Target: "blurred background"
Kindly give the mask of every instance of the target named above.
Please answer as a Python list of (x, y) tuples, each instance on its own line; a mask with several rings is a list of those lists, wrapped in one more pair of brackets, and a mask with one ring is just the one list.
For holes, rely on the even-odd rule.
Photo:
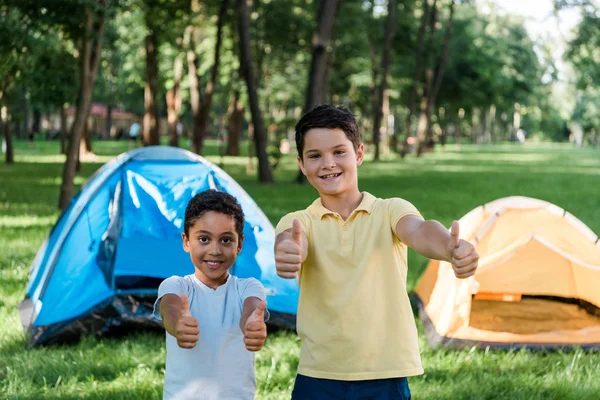
[[(74, 344), (29, 349), (16, 306), (24, 298), (30, 266), (40, 245), (87, 178), (115, 156), (137, 147), (162, 144), (186, 148), (219, 165), (245, 189), (274, 225), (287, 212), (307, 207), (317, 195), (303, 180), (295, 161), (294, 125), (303, 113), (320, 103), (346, 106), (356, 115), (368, 154), (359, 174), (360, 188), (380, 197), (400, 196), (414, 203), (426, 218), (437, 219), (447, 226), (474, 208), (503, 197), (521, 195), (546, 200), (575, 215), (594, 232), (600, 232), (600, 3), (596, 0), (36, 0), (3, 0), (0, 4), (0, 128), (4, 161), (0, 166), (0, 352), (0, 399), (161, 399), (165, 356), (163, 333), (137, 332), (119, 338), (86, 336)], [(554, 351), (468, 349), (433, 349), (426, 341), (420, 321), (416, 318), (426, 374), (409, 380), (415, 399), (599, 399), (600, 385), (597, 375), (600, 353), (577, 348)], [(293, 386), (300, 345), (294, 331), (270, 332), (266, 347), (257, 356), (257, 399), (287, 399)], [(413, 292), (428, 261), (410, 250), (407, 289)]]

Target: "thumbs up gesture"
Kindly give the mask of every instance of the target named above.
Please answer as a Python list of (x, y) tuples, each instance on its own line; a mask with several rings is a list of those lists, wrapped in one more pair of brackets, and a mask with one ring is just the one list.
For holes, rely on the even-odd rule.
[(258, 351), (263, 347), (267, 334), (267, 329), (264, 320), (264, 315), (266, 307), (266, 301), (262, 300), (252, 314), (247, 318), (244, 330), (244, 342), (247, 350), (254, 352)]
[(190, 349), (196, 345), (199, 337), (199, 333), (198, 320), (192, 316), (189, 307), (189, 303), (187, 295), (183, 293), (180, 296), (182, 305), (181, 306), (181, 310), (176, 323), (175, 330), (175, 336), (180, 347)]
[(460, 279), (464, 279), (474, 275), (478, 265), (479, 256), (472, 244), (459, 238), (459, 224), (457, 220), (452, 223), (449, 241), (447, 248), (448, 256), (456, 277)]
[(303, 246), (303, 235), (304, 235), (300, 221), (296, 219), (293, 222), (293, 226), (291, 232), (287, 231), (280, 234), (275, 245), (275, 254), (277, 274), (283, 278), (296, 278), (301, 267), (302, 262), (306, 259), (306, 252)]

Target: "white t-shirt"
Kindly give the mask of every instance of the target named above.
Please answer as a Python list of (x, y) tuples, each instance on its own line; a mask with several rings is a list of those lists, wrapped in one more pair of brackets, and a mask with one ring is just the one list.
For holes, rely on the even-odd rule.
[(261, 282), (253, 278), (242, 279), (229, 275), (227, 282), (216, 289), (209, 288), (193, 275), (183, 277), (174, 276), (163, 281), (158, 290), (158, 297), (154, 306), (154, 316), (160, 320), (159, 300), (166, 294), (187, 295), (192, 316), (198, 320), (200, 332), (198, 341), (195, 347), (191, 349), (180, 348), (174, 336), (166, 332), (166, 372), (163, 396), (164, 400), (200, 399), (205, 400), (253, 400), (256, 388), (254, 365), (254, 353), (247, 350), (243, 341), (243, 336), (239, 324), (242, 314), (244, 300), (248, 297), (257, 297), (264, 301), (266, 294)]

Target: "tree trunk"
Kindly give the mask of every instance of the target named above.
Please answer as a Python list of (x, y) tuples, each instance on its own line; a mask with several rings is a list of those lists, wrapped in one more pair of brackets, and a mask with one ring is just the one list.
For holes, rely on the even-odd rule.
[[(10, 127), (10, 119), (8, 113), (8, 108), (5, 106), (0, 106), (0, 129), (3, 129), (4, 133), (5, 155), (5, 164), (9, 165), (14, 163), (14, 150), (12, 141), (12, 137)], [(4, 93), (0, 93), (0, 105), (3, 96), (1, 95)]]
[(214, 52), (214, 62), (211, 69), (210, 79), (207, 83), (204, 93), (200, 108), (199, 122), (198, 153), (202, 151), (204, 139), (207, 135), (209, 118), (212, 104), (212, 99), (217, 80), (220, 61), (220, 52), (222, 40), (222, 36), (224, 21), (226, 16), (228, 4), (228, 0), (221, 0), (221, 3), (218, 16), (217, 27), (216, 42)]
[[(338, 0), (321, 0), (319, 4), (319, 9), (317, 15), (317, 25), (312, 37), (312, 51), (311, 64), (308, 76), (308, 81), (304, 109), (305, 114), (317, 105), (323, 103), (326, 95), (328, 65), (327, 67), (328, 55), (327, 49), (331, 39), (333, 28), (339, 8)], [(301, 183), (305, 182), (305, 177), (299, 168), (295, 182)]]
[(410, 136), (412, 128), (412, 121), (416, 112), (417, 96), (420, 85), (424, 60), (425, 39), (426, 33), (427, 23), (429, 19), (430, 8), (427, 0), (423, 0), (423, 12), (417, 36), (416, 59), (415, 69), (409, 94), (408, 109), (407, 117), (405, 122), (404, 135), (404, 139), (401, 152), (402, 157), (404, 157), (408, 151), (408, 139)]
[(181, 110), (182, 101), (180, 91), (180, 87), (183, 71), (183, 61), (180, 53), (182, 46), (182, 41), (180, 37), (178, 40), (178, 50), (174, 62), (174, 80), (173, 87), (167, 91), (166, 96), (168, 129), (169, 145), (175, 147), (179, 147), (179, 138), (178, 131), (179, 117)]
[[(426, 79), (431, 80), (427, 83), (426, 110), (425, 108), (426, 118), (425, 132), (419, 132), (419, 142), (424, 137), (428, 146), (432, 144), (433, 142), (431, 131), (432, 126), (431, 121), (432, 112), (435, 107), (437, 97), (442, 83), (445, 65), (448, 55), (448, 49), (451, 36), (454, 8), (454, 0), (452, 0), (450, 4), (450, 11), (443, 42), (442, 52), (439, 59), (438, 64), (434, 71), (430, 68), (426, 70)], [(432, 34), (435, 29), (435, 18), (432, 18), (430, 27)], [(435, 7), (433, 7), (433, 12), (435, 12)], [(421, 142), (418, 147), (421, 148)]]
[(39, 134), (41, 131), (41, 112), (39, 109), (35, 108), (33, 112), (33, 123), (29, 137), (32, 142), (35, 137), (35, 135)]
[(190, 91), (190, 101), (192, 112), (192, 150), (199, 155), (201, 151), (200, 136), (200, 109), (201, 105), (200, 92), (200, 88), (198, 76), (198, 59), (196, 53), (195, 34), (195, 30), (191, 25), (186, 30), (186, 34), (188, 37), (187, 43), (188, 47), (187, 55), (188, 69), (188, 75)]
[(106, 140), (110, 139), (111, 135), (112, 121), (112, 116), (113, 106), (114, 105), (110, 104), (107, 107), (107, 114), (105, 130), (104, 135), (104, 139)]
[(394, 12), (396, 5), (395, 0), (388, 0), (388, 14), (386, 19), (385, 30), (384, 49), (381, 64), (381, 81), (376, 90), (376, 97), (374, 113), (373, 134), (373, 140), (375, 148), (374, 161), (379, 161), (380, 157), (380, 149), (381, 133), (383, 113), (383, 104), (384, 94), (387, 88), (387, 77), (389, 68), (391, 51), (391, 45), (394, 35)]
[(23, 121), (23, 129), (22, 129), (20, 138), (22, 139), (26, 139), (28, 135), (29, 127), (29, 101), (27, 97), (26, 89), (24, 87), (22, 90), (22, 99)]
[(66, 153), (66, 149), (67, 127), (67, 108), (63, 105), (60, 109), (60, 154), (64, 154)]
[[(443, 78), (445, 67), (447, 61), (449, 44), (451, 38), (453, 23), (453, 18), (455, 6), (454, 0), (452, 0), (450, 4), (450, 10), (445, 33), (444, 35), (442, 52), (435, 72), (435, 79), (432, 93), (430, 97), (431, 109), (435, 106)], [(432, 129), (429, 125), (428, 130)]]
[(239, 156), (240, 152), (240, 145), (241, 131), (243, 119), (243, 107), (240, 98), (240, 91), (235, 89), (233, 99), (228, 111), (229, 116), (228, 121), (228, 141), (225, 155), (232, 156)]
[(250, 43), (249, 14), (247, 0), (237, 0), (237, 8), (238, 24), (240, 43), (240, 64), (246, 83), (254, 128), (254, 139), (259, 165), (259, 172), (258, 177), (260, 182), (267, 183), (273, 182), (272, 172), (270, 166), (266, 149), (267, 143), (267, 139), (263, 121), (258, 100), (256, 82), (255, 84)]
[(76, 173), (75, 169), (78, 159), (79, 146), (90, 109), (92, 92), (96, 77), (99, 63), (101, 57), (102, 41), (104, 30), (105, 13), (108, 0), (100, 0), (99, 5), (103, 8), (96, 21), (94, 21), (94, 9), (87, 10), (84, 26), (84, 35), (81, 40), (82, 48), (80, 52), (81, 56), (80, 91), (75, 119), (72, 125), (66, 160), (63, 169), (59, 200), (58, 205), (61, 210), (67, 207), (72, 196), (74, 179)]
[(143, 120), (143, 142), (145, 146), (159, 145), (158, 116), (157, 105), (156, 101), (157, 97), (157, 81), (158, 77), (157, 54), (157, 37), (150, 23), (147, 20), (147, 27), (149, 30), (145, 40), (146, 56), (146, 83), (144, 95), (145, 112)]
[(382, 129), (381, 127), (382, 136), (380, 140), (380, 146), (382, 147), (382, 151), (383, 155), (389, 155), (390, 151), (389, 143), (390, 133), (390, 129), (394, 129), (390, 125), (390, 111), (389, 94), (389, 90), (386, 88), (384, 91), (383, 101), (382, 108)]
[(495, 104), (492, 104), (489, 109), (489, 142), (493, 144), (496, 140), (495, 133), (496, 108)]
[(428, 121), (430, 117), (431, 113), (430, 103), (429, 99), (432, 89), (433, 78), (434, 73), (431, 68), (426, 68), (425, 73), (425, 83), (424, 92), (421, 103), (420, 111), (419, 122), (417, 130), (417, 137), (419, 144), (419, 148), (421, 147), (420, 143), (424, 143), (427, 139), (427, 135)]
[(79, 158), (81, 159), (83, 157), (84, 159), (88, 157), (93, 152), (90, 135), (89, 128), (89, 121), (86, 121), (86, 124), (84, 125), (84, 129), (81, 141), (80, 142)]
[(331, 36), (336, 16), (336, 12), (338, 0), (321, 0), (319, 6), (317, 26), (312, 39), (312, 53), (311, 64), (308, 76), (308, 81), (304, 109), (304, 113), (308, 112), (317, 105), (323, 103), (325, 96), (325, 83), (327, 79), (326, 73), (327, 71), (327, 50)]

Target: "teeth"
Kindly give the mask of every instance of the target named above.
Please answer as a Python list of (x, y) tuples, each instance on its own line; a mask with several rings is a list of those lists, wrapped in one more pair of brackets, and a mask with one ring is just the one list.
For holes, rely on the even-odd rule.
[(322, 176), (322, 178), (326, 178), (335, 177), (339, 175), (338, 173), (334, 173), (336, 174), (331, 174)]

